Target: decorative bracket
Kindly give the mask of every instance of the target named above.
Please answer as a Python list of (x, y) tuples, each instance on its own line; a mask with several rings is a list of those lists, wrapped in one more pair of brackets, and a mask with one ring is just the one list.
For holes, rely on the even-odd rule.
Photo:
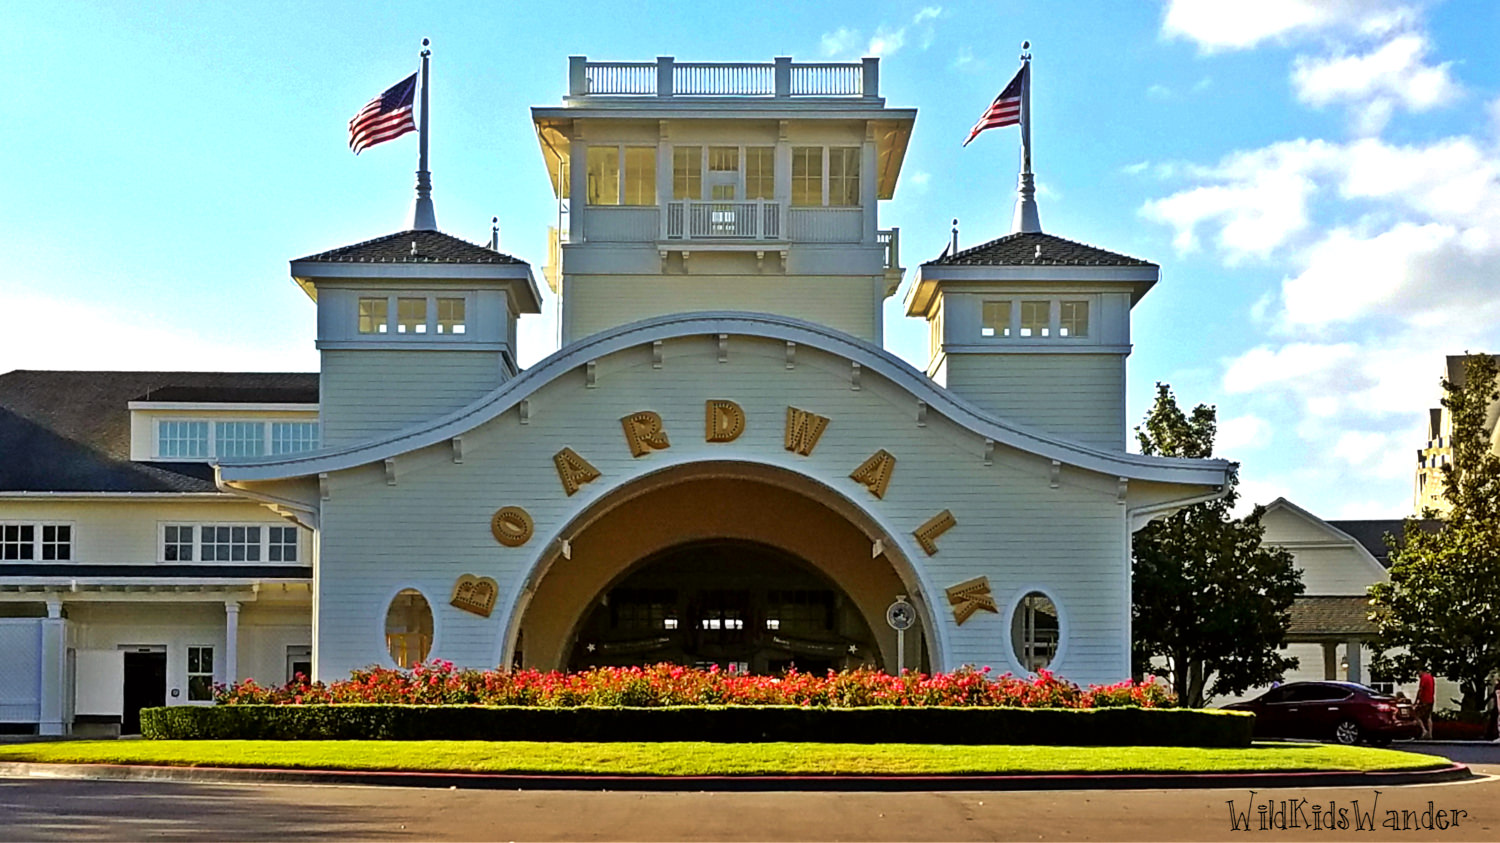
[(461, 436), (456, 436), (451, 439), (452, 457), (453, 464), (462, 464), (464, 460), (463, 451), (463, 440)]
[(717, 337), (717, 363), (727, 363), (728, 357), (728, 334), (720, 333)]
[(1122, 506), (1126, 504), (1129, 482), (1128, 478), (1123, 477), (1119, 477), (1117, 491), (1117, 503)]
[(853, 391), (859, 391), (861, 388), (862, 367), (860, 363), (851, 361), (850, 388)]
[(656, 340), (652, 342), (652, 369), (661, 369), (663, 366), (663, 340)]
[(987, 438), (984, 441), (983, 466), (993, 466), (993, 457), (995, 446), (995, 440)]
[(596, 388), (597, 384), (597, 361), (590, 360), (585, 363), (585, 384), (586, 388)]
[(396, 460), (393, 458), (388, 458), (384, 460), (384, 469), (385, 481), (387, 485), (393, 486), (397, 485)]
[(522, 399), (517, 405), (520, 424), (525, 425), (529, 424), (530, 418), (530, 403), (529, 399)]
[(792, 341), (787, 341), (785, 347), (785, 368), (789, 370), (795, 369), (796, 342)]
[(1059, 488), (1060, 484), (1060, 470), (1062, 465), (1060, 461), (1056, 460), (1051, 460), (1050, 467), (1050, 471), (1049, 484), (1050, 488), (1055, 489)]
[(327, 501), (331, 499), (331, 493), (329, 475), (326, 471), (318, 474), (318, 482), (320, 500)]
[(928, 406), (925, 401), (917, 400), (916, 423), (917, 427), (925, 427), (926, 425)]

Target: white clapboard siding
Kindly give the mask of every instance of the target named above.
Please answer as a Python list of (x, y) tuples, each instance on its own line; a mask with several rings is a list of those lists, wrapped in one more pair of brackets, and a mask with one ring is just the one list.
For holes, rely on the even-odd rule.
[(1016, 354), (951, 354), (946, 359), (946, 386), (955, 394), (999, 416), (1092, 446), (1114, 450), (1125, 450), (1124, 399), (1125, 358), (1118, 354)]
[(323, 351), (320, 384), (320, 422), (323, 447), (331, 447), (361, 441), (446, 412), (466, 404), (498, 386), (502, 380), (501, 357), (494, 351), (398, 350), (327, 350)]

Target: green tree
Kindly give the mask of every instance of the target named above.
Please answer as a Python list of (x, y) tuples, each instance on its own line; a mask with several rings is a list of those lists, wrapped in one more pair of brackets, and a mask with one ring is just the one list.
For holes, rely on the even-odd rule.
[[(1232, 467), (1224, 497), (1191, 506), (1151, 523), (1135, 534), (1133, 542), (1133, 616), (1135, 669), (1138, 675), (1148, 673), (1168, 678), (1182, 703), (1199, 708), (1212, 696), (1238, 693), (1278, 679), (1298, 661), (1278, 654), (1289, 625), (1288, 609), (1304, 587), (1289, 551), (1262, 545), (1264, 507), (1259, 506), (1240, 520), (1229, 514), (1236, 501), (1237, 465)], [(1136, 432), (1143, 454), (1187, 458), (1211, 458), (1216, 430), (1216, 409), (1200, 404), (1187, 416), (1179, 409), (1169, 385), (1158, 383), (1156, 402)]]
[(1389, 581), (1371, 586), (1372, 619), (1377, 623), (1381, 653), (1371, 664), (1374, 675), (1410, 682), (1423, 668), (1457, 683), (1462, 693), (1461, 708), (1471, 711), (1484, 707), (1488, 676), (1500, 672), (1500, 458), (1491, 445), (1493, 431), (1486, 427), (1488, 409), (1500, 398), (1500, 381), (1494, 356), (1468, 355), (1462, 386), (1443, 378), (1444, 405), (1451, 417), (1451, 460), (1440, 468), (1447, 511), (1437, 529), (1423, 529), (1422, 522), (1409, 518), (1399, 542), (1388, 536), (1391, 563)]

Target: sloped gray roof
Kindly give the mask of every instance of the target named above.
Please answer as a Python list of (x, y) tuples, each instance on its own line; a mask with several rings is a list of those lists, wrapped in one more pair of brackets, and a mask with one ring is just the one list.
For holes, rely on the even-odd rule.
[[(1390, 533), (1398, 543), (1404, 537), (1405, 521), (1400, 519), (1374, 519), (1372, 520), (1331, 520), (1327, 523), (1358, 541), (1384, 567), (1390, 568), (1389, 554), (1390, 550), (1385, 543), (1385, 536)], [(1418, 522), (1422, 529), (1428, 532), (1436, 532), (1441, 526), (1441, 521), (1434, 519), (1423, 519)]]
[(950, 266), (1086, 266), (1090, 267), (1127, 266), (1145, 267), (1157, 265), (1148, 261), (1102, 249), (1046, 233), (1021, 233), (1010, 234), (950, 255), (945, 255), (923, 265)]
[(526, 263), (514, 257), (440, 232), (427, 230), (408, 230), (296, 259), (305, 262), (384, 263), (513, 264)]
[(1377, 626), (1369, 619), (1370, 606), (1368, 596), (1312, 596), (1314, 597), (1296, 597), (1289, 613), (1290, 621), (1287, 635), (1301, 638), (1325, 636), (1373, 636)]
[(318, 373), (137, 372), (16, 370), (0, 376), (0, 491), (89, 492), (216, 492), (211, 467), (205, 463), (131, 462), (129, 401), (135, 400), (187, 400), (209, 402), (315, 403), (318, 399)]

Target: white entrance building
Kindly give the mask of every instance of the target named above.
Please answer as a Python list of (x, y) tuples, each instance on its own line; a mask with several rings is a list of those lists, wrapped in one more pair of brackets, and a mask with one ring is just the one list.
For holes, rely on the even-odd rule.
[[(315, 302), (321, 365), (314, 396), (252, 398), (254, 376), (212, 375), (218, 388), (178, 401), (171, 374), (125, 400), (134, 439), (110, 464), (134, 472), (187, 470), (199, 485), (170, 499), (145, 489), (41, 488), (48, 469), (0, 479), (0, 525), (29, 526), (33, 555), (0, 564), (0, 634), (18, 642), (4, 656), (36, 683), (0, 688), (0, 718), (57, 730), (75, 715), (129, 718), (130, 688), (160, 681), (167, 704), (191, 701), (194, 680), (281, 682), (304, 651), (317, 678), (336, 679), (361, 666), (445, 659), (467, 667), (561, 668), (670, 661), (757, 671), (854, 667), (948, 669), (972, 664), (1020, 674), (1044, 666), (1079, 683), (1119, 681), (1130, 672), (1129, 536), (1151, 518), (1221, 494), (1227, 463), (1150, 458), (1125, 452), (1124, 382), (1131, 306), (1159, 280), (1156, 265), (1030, 229), (924, 263), (906, 295), (907, 313), (932, 325), (932, 363), (919, 371), (882, 349), (882, 304), (900, 285), (899, 231), (879, 227), (879, 201), (894, 193), (915, 114), (879, 97), (877, 60), (851, 64), (602, 63), (572, 58), (564, 102), (532, 113), (560, 216), (544, 277), (562, 299), (562, 349), (524, 372), (515, 366), (515, 322), (541, 304), (527, 263), (432, 230), (415, 229), (292, 261), (292, 276)], [(885, 610), (904, 599), (918, 618), (900, 653)], [(74, 557), (40, 561), (58, 526), (69, 526)], [(107, 559), (111, 570), (69, 577)]]

